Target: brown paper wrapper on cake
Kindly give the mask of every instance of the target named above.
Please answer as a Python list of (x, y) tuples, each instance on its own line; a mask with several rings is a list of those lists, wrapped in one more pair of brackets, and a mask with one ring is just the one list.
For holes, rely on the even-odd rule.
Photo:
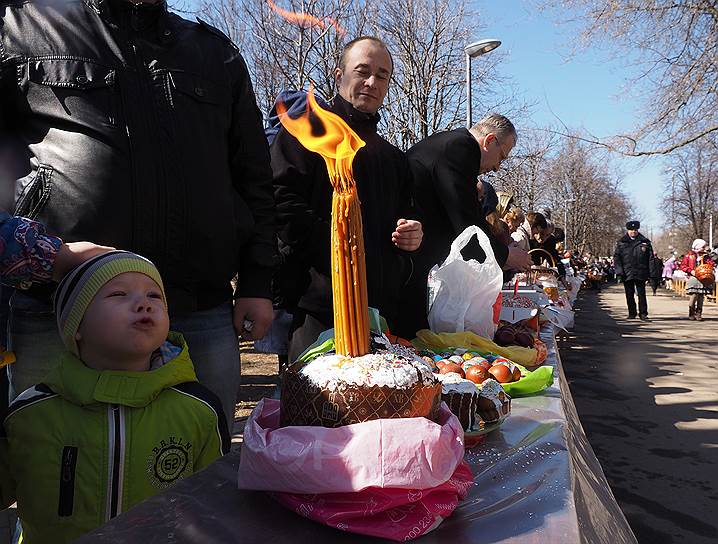
[(425, 417), (433, 421), (437, 421), (441, 397), (441, 384), (424, 385), (419, 383), (405, 389), (399, 389), (382, 386), (367, 387), (344, 384), (333, 390), (318, 387), (302, 374), (294, 372), (286, 372), (282, 377), (280, 421), (280, 426), (322, 426), (331, 428), (378, 419), (397, 418)]

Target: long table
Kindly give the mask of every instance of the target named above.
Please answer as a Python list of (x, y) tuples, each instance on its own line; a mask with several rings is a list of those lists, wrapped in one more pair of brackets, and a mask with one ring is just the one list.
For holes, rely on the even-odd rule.
[[(473, 488), (451, 517), (419, 541), (429, 543), (555, 543), (559, 544), (590, 543), (620, 544), (637, 542), (607, 483), (601, 467), (582, 429), (562, 368), (553, 328), (545, 327), (540, 335), (550, 348), (547, 363), (554, 367), (554, 384), (539, 395), (513, 400), (511, 415), (499, 429), (490, 433), (484, 443), (466, 452), (466, 458), (475, 475)], [(237, 490), (236, 477), (241, 451), (236, 451), (218, 460), (203, 471), (180, 482), (165, 492), (140, 504), (80, 539), (80, 543), (251, 543), (282, 542), (322, 544), (339, 542), (356, 543), (382, 540), (342, 532), (310, 521), (276, 503), (264, 493)]]

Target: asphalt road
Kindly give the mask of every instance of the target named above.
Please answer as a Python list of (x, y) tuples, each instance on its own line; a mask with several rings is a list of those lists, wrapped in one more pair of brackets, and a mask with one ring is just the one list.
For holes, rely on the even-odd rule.
[(577, 301), (575, 328), (559, 340), (560, 352), (570, 386), (583, 426), (618, 501), (641, 544), (687, 543), (686, 544), (718, 543), (718, 304), (705, 303), (703, 322), (688, 321), (687, 299), (674, 296), (662, 288), (657, 296), (648, 295), (650, 321), (628, 320), (622, 285), (613, 285), (600, 292), (583, 291)]

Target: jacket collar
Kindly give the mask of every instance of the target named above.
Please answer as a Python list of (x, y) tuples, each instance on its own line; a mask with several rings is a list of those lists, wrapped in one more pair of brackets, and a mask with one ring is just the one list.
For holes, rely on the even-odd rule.
[(637, 242), (635, 241), (642, 242), (646, 242), (649, 240), (642, 235), (643, 234), (638, 233), (638, 235), (633, 239), (630, 238), (627, 233), (622, 237), (621, 241), (626, 243)]
[(103, 21), (111, 27), (116, 28), (126, 22), (130, 25), (136, 26), (135, 30), (139, 31), (149, 27), (156, 26), (159, 40), (165, 42), (174, 38), (169, 18), (166, 0), (160, 0), (153, 4), (142, 2), (135, 4), (128, 0), (83, 0), (88, 8), (98, 14)]
[(332, 99), (331, 110), (347, 122), (351, 128), (361, 136), (363, 134), (376, 134), (377, 130), (377, 125), (381, 118), (378, 113), (371, 114), (362, 112), (354, 108), (351, 104), (338, 94)]
[(182, 348), (182, 352), (175, 358), (156, 370), (143, 372), (115, 371), (100, 371), (87, 367), (76, 357), (67, 351), (61, 358), (60, 363), (48, 376), (45, 382), (52, 390), (73, 404), (84, 406), (100, 403), (122, 405), (132, 407), (144, 407), (150, 403), (165, 389), (181, 383), (197, 381), (193, 366), (189, 357), (188, 348), (181, 334), (169, 332), (168, 341)]

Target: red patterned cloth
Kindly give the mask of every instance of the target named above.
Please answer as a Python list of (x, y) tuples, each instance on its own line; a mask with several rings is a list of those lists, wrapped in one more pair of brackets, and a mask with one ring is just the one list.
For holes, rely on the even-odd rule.
[(430, 489), (419, 490), (371, 487), (359, 492), (304, 495), (285, 493), (275, 493), (271, 494), (279, 503), (305, 517), (343, 531), (398, 541), (412, 540), (429, 532), (439, 526), (441, 522), (453, 513), (460, 500), (464, 499), (473, 484), (473, 476), (467, 463), (462, 461), (448, 481)]

